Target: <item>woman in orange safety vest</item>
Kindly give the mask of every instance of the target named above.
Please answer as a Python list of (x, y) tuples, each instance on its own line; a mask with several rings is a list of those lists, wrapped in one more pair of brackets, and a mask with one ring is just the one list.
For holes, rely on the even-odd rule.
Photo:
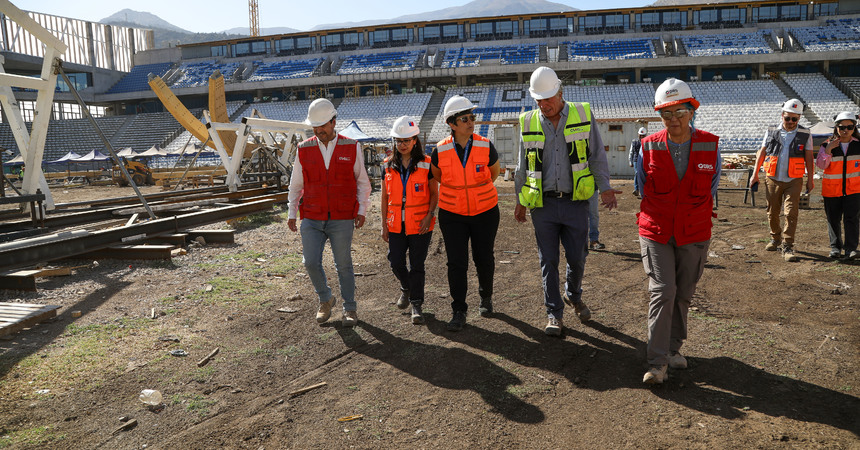
[[(821, 145), (816, 161), (817, 166), (824, 170), (822, 189), (830, 243), (830, 258), (837, 259), (844, 257), (849, 260), (860, 257), (857, 250), (860, 237), (860, 134), (857, 129), (858, 114), (846, 111), (839, 114), (834, 118), (835, 124), (832, 136)], [(844, 222), (845, 236), (843, 242), (841, 229)]]
[(443, 110), (444, 119), (451, 130), (451, 135), (439, 142), (431, 156), (433, 177), (439, 181), (439, 223), (447, 254), (448, 280), (453, 312), (452, 319), (447, 325), (448, 331), (460, 331), (465, 324), (468, 306), (466, 302), (468, 262), (468, 249), (471, 240), (472, 258), (477, 269), (480, 300), (479, 312), (482, 317), (492, 313), (492, 302), (494, 267), (494, 244), (499, 222), (498, 194), (493, 183), (499, 174), (500, 166), (496, 149), (489, 140), (475, 133), (475, 105), (463, 96), (455, 95), (447, 101)]
[[(411, 319), (413, 324), (423, 324), (422, 304), (424, 300), (425, 262), (431, 240), (438, 200), (438, 185), (430, 170), (430, 157), (424, 154), (422, 143), (418, 137), (420, 131), (415, 120), (404, 115), (394, 122), (391, 133), (396, 151), (384, 161), (384, 184), (381, 195), (382, 227), (382, 237), (389, 245), (388, 259), (401, 288), (401, 295), (397, 303), (397, 308), (404, 309), (412, 303)], [(407, 250), (409, 255), (409, 269), (406, 263)]]

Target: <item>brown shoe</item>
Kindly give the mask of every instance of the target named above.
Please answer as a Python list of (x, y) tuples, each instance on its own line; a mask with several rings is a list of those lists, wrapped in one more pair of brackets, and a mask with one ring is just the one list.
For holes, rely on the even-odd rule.
[(661, 366), (651, 366), (649, 370), (645, 374), (643, 377), (643, 383), (648, 384), (662, 384), (668, 377), (666, 364)]
[(316, 320), (318, 324), (323, 324), (329, 319), (331, 315), (331, 311), (333, 307), (336, 303), (336, 297), (333, 296), (328, 302), (324, 302), (320, 303), (318, 311), (316, 315)]
[(560, 319), (553, 317), (549, 317), (548, 322), (545, 328), (545, 334), (549, 336), (561, 336), (563, 327), (562, 319)]
[(780, 244), (780, 241), (773, 239), (771, 239), (769, 243), (766, 245), (765, 250), (768, 251), (775, 251), (779, 248)]
[(783, 257), (786, 262), (796, 262), (798, 259), (793, 250), (793, 246), (791, 245), (785, 245), (783, 249)]
[(357, 316), (357, 311), (344, 311), (342, 319), (342, 325), (345, 327), (352, 327), (356, 325), (358, 321)]

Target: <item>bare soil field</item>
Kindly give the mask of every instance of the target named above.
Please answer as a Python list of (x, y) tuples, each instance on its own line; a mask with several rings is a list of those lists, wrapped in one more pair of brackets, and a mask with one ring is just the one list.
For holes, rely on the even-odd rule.
[[(601, 213), (601, 239), (608, 248), (588, 255), (583, 298), (593, 311), (593, 321), (582, 325), (569, 313), (563, 339), (544, 336), (545, 319), (533, 227), (513, 220), (513, 182), (498, 181), (502, 221), (496, 244), (495, 315), (479, 318), (476, 279), (472, 268), (467, 328), (456, 334), (444, 330), (450, 315), (444, 249), (436, 230), (427, 263), (427, 325), (411, 325), (408, 315), (394, 306), (400, 292), (386, 260), (386, 244), (380, 239), (379, 194), (374, 192), (367, 225), (355, 233), (354, 246), (359, 326), (342, 328), (339, 311), (322, 327), (314, 322), (317, 300), (302, 264), (300, 236), (287, 230), (285, 208), (220, 226), (237, 228), (235, 245), (194, 245), (172, 261), (74, 261), (62, 263), (78, 267), (71, 277), (40, 279), (38, 292), (0, 292), (0, 301), (62, 305), (58, 318), (0, 340), (0, 448), (192, 448), (701, 448), (860, 448), (860, 262), (829, 261), (826, 224), (821, 203), (801, 211), (796, 248), (800, 261), (786, 264), (778, 253), (763, 251), (768, 238), (763, 196), (755, 207), (743, 204), (741, 193), (721, 192), (709, 258), (690, 313), (690, 337), (683, 349), (691, 367), (672, 371), (666, 384), (651, 388), (641, 383), (645, 362), (647, 283), (640, 258), (635, 217), (638, 207), (630, 181), (614, 182), (622, 190), (617, 211)], [(55, 191), (57, 202), (132, 195), (129, 188), (80, 188)], [(164, 404), (150, 409), (137, 398), (143, 388), (161, 391)], [(327, 275), (338, 293), (336, 273), (327, 250)], [(202, 368), (196, 363), (217, 347), (220, 352)], [(296, 396), (292, 392), (324, 381), (327, 385)], [(188, 356), (172, 356), (169, 351), (182, 349)]]

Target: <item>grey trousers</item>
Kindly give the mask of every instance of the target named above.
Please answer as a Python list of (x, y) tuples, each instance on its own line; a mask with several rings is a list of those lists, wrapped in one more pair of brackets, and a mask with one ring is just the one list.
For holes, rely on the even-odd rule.
[(678, 246), (673, 238), (665, 245), (640, 236), (640, 246), (644, 269), (649, 278), (650, 299), (648, 317), (648, 329), (647, 360), (650, 365), (658, 366), (667, 364), (670, 353), (678, 352), (687, 336), (687, 319), (688, 311), (697, 283), (702, 275), (707, 256), (710, 240)]

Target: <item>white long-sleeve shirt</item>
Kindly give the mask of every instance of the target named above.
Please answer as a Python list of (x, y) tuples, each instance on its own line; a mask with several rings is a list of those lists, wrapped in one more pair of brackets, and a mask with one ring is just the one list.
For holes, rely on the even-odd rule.
[[(364, 165), (363, 154), (361, 150), (360, 145), (356, 142), (356, 157), (354, 166), (354, 170), (357, 186), (357, 199), (359, 204), (358, 215), (366, 215), (367, 208), (371, 191), (371, 184)], [(288, 198), (289, 204), (288, 219), (297, 219), (299, 204), (304, 192), (304, 182), (300, 158), (296, 157), (290, 181)], [(328, 169), (335, 148), (340, 137), (339, 135), (325, 146), (318, 139), (318, 147), (323, 157), (326, 169)]]

